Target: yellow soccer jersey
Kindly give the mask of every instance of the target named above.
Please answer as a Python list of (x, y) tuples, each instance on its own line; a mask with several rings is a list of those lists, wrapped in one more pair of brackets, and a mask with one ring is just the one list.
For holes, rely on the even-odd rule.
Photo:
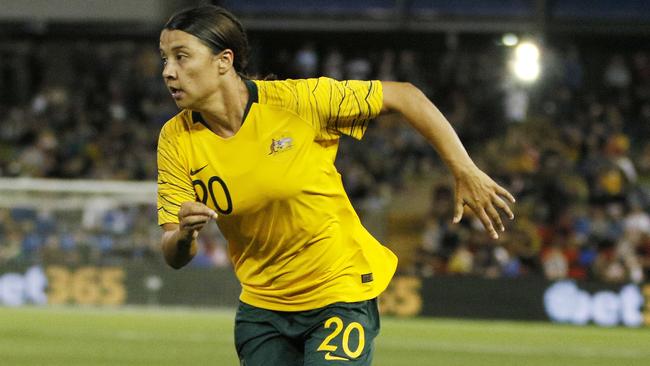
[(199, 113), (184, 110), (165, 124), (160, 133), (158, 151), (158, 202), (159, 224), (178, 223), (177, 215), (181, 202), (199, 200), (219, 213), (217, 223), (228, 242), (229, 255), (242, 288), (240, 300), (251, 305), (271, 310), (298, 311), (318, 308), (336, 302), (354, 302), (374, 298), (384, 290), (395, 272), (397, 261), (395, 255), (370, 235), (362, 225), (345, 192), (334, 162), (340, 134), (346, 134), (359, 139), (363, 136), (369, 120), (377, 116), (381, 109), (383, 97), (381, 83), (377, 81), (352, 81), (340, 82), (327, 78), (275, 81), (247, 81), (250, 98), (242, 127), (233, 137), (223, 139), (204, 126)]

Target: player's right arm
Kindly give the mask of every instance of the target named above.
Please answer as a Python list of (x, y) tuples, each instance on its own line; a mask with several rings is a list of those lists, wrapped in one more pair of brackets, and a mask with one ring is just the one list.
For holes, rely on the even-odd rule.
[(161, 246), (166, 263), (175, 269), (180, 269), (192, 260), (197, 252), (197, 246), (196, 239), (200, 230), (212, 219), (218, 218), (216, 212), (199, 202), (190, 202), (182, 202), (178, 215), (179, 224), (171, 223), (166, 223), (162, 225), (163, 231)]
[(216, 218), (217, 213), (198, 201), (197, 203), (192, 181), (188, 173), (188, 162), (182, 146), (184, 143), (181, 137), (184, 132), (183, 125), (176, 120), (172, 120), (163, 127), (159, 137), (157, 153), (158, 173), (158, 221), (163, 230), (161, 241), (161, 246), (164, 258), (167, 264), (176, 269), (183, 267), (194, 257), (197, 251), (196, 238), (199, 232), (211, 218)]

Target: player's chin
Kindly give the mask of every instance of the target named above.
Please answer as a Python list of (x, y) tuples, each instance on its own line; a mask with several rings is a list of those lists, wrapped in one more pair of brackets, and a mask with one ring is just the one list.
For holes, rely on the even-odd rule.
[(179, 99), (174, 99), (175, 104), (176, 104), (179, 109), (187, 109), (190, 105), (190, 104), (185, 98), (181, 98)]

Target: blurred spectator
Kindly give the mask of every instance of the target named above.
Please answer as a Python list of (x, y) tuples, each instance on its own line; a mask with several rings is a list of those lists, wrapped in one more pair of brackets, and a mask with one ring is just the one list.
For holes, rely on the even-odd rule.
[(472, 252), (468, 248), (465, 244), (460, 244), (454, 251), (449, 258), (447, 272), (451, 274), (472, 274), (474, 267), (474, 257)]
[(605, 69), (604, 74), (604, 82), (606, 86), (619, 89), (625, 89), (629, 86), (631, 77), (629, 69), (622, 55), (617, 53), (616, 55), (612, 56), (608, 64)]
[(397, 81), (397, 76), (395, 70), (395, 57), (396, 59), (395, 51), (391, 49), (384, 49), (382, 53), (378, 67), (377, 77), (379, 80), (390, 81)]
[(323, 76), (329, 77), (338, 80), (343, 80), (344, 72), (343, 70), (344, 66), (344, 59), (342, 54), (338, 48), (332, 47), (327, 53), (324, 60), (323, 71)]
[(296, 53), (294, 60), (295, 74), (295, 78), (312, 78), (317, 76), (317, 74), (319, 63), (319, 57), (316, 51), (315, 46), (312, 42), (305, 43)]
[(192, 260), (191, 265), (197, 267), (226, 267), (230, 265), (229, 258), (227, 252), (225, 239), (218, 229), (216, 225), (208, 225), (200, 232), (198, 244), (198, 252), (195, 258)]
[(560, 280), (568, 277), (568, 261), (563, 252), (559, 244), (556, 244), (545, 250), (542, 256), (542, 263), (545, 277), (550, 280)]
[(345, 79), (354, 80), (366, 80), (371, 78), (372, 66), (369, 59), (366, 57), (365, 53), (359, 53), (354, 57), (353, 57), (346, 62), (344, 68), (345, 72), (344, 77)]

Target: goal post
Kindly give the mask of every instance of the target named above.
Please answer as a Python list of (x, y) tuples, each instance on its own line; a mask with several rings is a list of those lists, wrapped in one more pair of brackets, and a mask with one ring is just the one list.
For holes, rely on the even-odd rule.
[(103, 200), (117, 204), (146, 204), (156, 205), (156, 182), (143, 181), (139, 182), (127, 181), (81, 180), (48, 179), (34, 178), (0, 178), (0, 207), (5, 208), (21, 207), (26, 208), (41, 208), (51, 210), (72, 210), (84, 208), (92, 201)]

